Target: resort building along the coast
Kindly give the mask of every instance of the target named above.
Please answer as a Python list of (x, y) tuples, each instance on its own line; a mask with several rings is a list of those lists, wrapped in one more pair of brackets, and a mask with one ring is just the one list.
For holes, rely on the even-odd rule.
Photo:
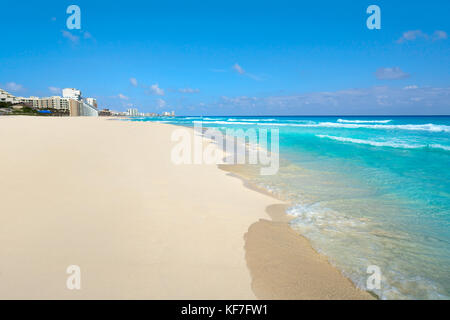
[(67, 112), (68, 115), (73, 116), (98, 116), (97, 101), (93, 98), (82, 98), (81, 91), (73, 88), (66, 88), (62, 90), (62, 97), (60, 96), (45, 97), (41, 98), (33, 96), (27, 97), (16, 97), (4, 90), (0, 89), (0, 101), (15, 104), (24, 104), (37, 109), (53, 109)]

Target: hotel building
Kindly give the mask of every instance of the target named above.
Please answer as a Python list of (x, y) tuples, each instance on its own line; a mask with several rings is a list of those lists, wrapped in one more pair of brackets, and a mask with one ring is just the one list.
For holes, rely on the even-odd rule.
[(86, 98), (86, 102), (92, 106), (97, 109), (98, 107), (97, 100), (94, 98)]
[(175, 111), (171, 111), (171, 112), (166, 111), (165, 113), (164, 111), (162, 115), (165, 116), (169, 116), (174, 117), (175, 115)]
[(66, 88), (62, 90), (63, 97), (70, 100), (68, 107), (71, 116), (98, 116), (97, 103), (96, 99), (92, 98), (88, 98), (84, 99), (82, 98), (82, 94), (80, 90), (73, 88)]
[(129, 116), (139, 116), (139, 114), (138, 109), (134, 108), (131, 108), (127, 110), (128, 117)]
[(0, 89), (0, 102), (15, 103), (17, 102), (16, 99), (17, 98), (8, 92), (2, 89)]
[(5, 91), (0, 88), (0, 102), (8, 102), (13, 104), (20, 103), (25, 104), (38, 109), (53, 109), (61, 111), (65, 111), (72, 116), (98, 116), (97, 103), (96, 99), (90, 98), (82, 99), (81, 91), (73, 88), (66, 88), (62, 90), (63, 94), (63, 97), (57, 96), (47, 97), (41, 98), (32, 96), (27, 98), (25, 97), (16, 97)]
[(81, 91), (74, 88), (66, 88), (62, 90), (63, 97), (71, 99), (78, 101), (82, 100), (81, 99)]

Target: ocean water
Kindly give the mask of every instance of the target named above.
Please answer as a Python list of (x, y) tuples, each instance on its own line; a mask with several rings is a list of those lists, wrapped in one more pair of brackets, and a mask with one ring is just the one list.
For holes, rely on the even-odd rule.
[(192, 127), (194, 121), (202, 121), (203, 127), (213, 127), (223, 130), (227, 128), (279, 128), (280, 146), (280, 169), (276, 175), (264, 176), (249, 174), (248, 178), (291, 203), (288, 213), (296, 217), (291, 223), (291, 227), (309, 239), (316, 250), (328, 256), (329, 260), (359, 287), (365, 289), (368, 276), (367, 267), (371, 265), (379, 266), (382, 275), (381, 288), (371, 290), (383, 299), (450, 299), (450, 117), (402, 117), (398, 116), (366, 117), (345, 116), (337, 117), (240, 117), (218, 117), (137, 118), (133, 121), (155, 121)]

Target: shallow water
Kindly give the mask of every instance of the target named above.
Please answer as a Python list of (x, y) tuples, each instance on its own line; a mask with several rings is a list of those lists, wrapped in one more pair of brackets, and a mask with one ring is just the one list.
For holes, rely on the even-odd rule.
[(327, 255), (332, 263), (336, 266), (358, 286), (365, 289), (368, 265), (379, 265), (382, 275), (381, 289), (372, 290), (383, 299), (449, 299), (450, 292), (450, 117), (266, 117), (234, 117), (223, 117), (136, 118), (132, 120), (161, 122), (192, 126), (193, 121), (203, 121), (203, 127), (230, 128), (258, 128), (279, 129), (280, 143), (280, 169), (276, 175), (268, 176), (253, 175), (249, 178), (292, 203), (289, 213), (297, 217), (291, 224), (293, 228), (308, 238), (317, 250)]

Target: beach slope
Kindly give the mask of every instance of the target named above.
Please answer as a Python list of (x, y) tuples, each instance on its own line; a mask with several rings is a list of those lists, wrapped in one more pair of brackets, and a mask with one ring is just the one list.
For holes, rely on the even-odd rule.
[[(311, 249), (307, 241), (289, 232), (286, 239), (276, 236), (288, 224), (273, 221), (267, 211), (270, 206), (282, 204), (279, 200), (245, 187), (241, 181), (212, 165), (174, 165), (170, 157), (173, 144), (170, 138), (175, 126), (89, 118), (0, 117), (0, 198), (0, 299), (235, 299), (274, 298), (351, 298), (360, 299), (371, 298), (368, 294), (359, 290)], [(65, 272), (70, 265), (79, 266), (81, 271), (81, 290), (69, 290), (66, 285), (69, 275)], [(325, 273), (328, 283), (321, 288), (321, 281), (306, 282), (317, 286), (302, 288), (303, 279), (321, 279)], [(266, 273), (265, 263), (282, 270), (271, 276)], [(281, 287), (293, 284), (297, 289), (286, 293)], [(286, 279), (288, 272), (294, 272), (295, 283)], [(267, 257), (275, 257), (277, 262), (267, 261)], [(292, 260), (288, 252), (297, 252)], [(261, 250), (267, 250), (267, 255), (262, 255)], [(302, 257), (310, 262), (303, 264)]]

